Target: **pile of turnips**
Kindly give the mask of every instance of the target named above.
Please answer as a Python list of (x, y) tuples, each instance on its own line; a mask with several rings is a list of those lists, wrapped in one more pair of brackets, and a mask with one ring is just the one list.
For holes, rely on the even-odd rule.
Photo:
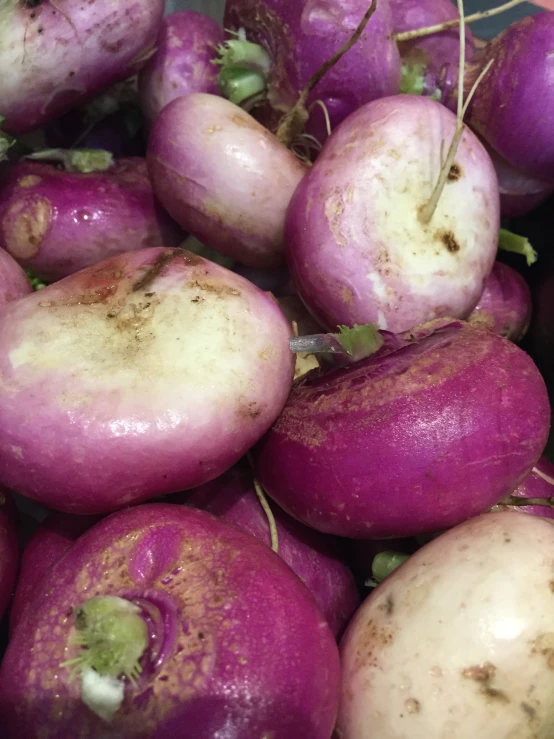
[(554, 255), (554, 10), (542, 8), (483, 43), (469, 27), (491, 9), (466, 17), (462, 0), (325, 0), (226, 0), (223, 23), (188, 9), (164, 15), (163, 1), (7, 0), (0, 9), (0, 579), (0, 617), (5, 625), (0, 664), (0, 734), (7, 739), (462, 739), (553, 739), (554, 727), (554, 468), (550, 435), (554, 364)]

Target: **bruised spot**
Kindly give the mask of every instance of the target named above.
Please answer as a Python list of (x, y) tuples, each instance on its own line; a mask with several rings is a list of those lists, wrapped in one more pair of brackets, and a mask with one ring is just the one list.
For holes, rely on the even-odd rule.
[(408, 714), (417, 714), (421, 712), (421, 703), (417, 700), (413, 698), (410, 698), (405, 701), (405, 709)]
[(496, 674), (496, 666), (488, 662), (481, 665), (474, 665), (463, 669), (461, 673), (463, 677), (474, 681), (480, 686), (479, 693), (484, 696), (487, 700), (506, 704), (511, 701), (504, 691), (498, 689), (492, 686), (492, 683)]
[(392, 594), (388, 594), (385, 603), (385, 610), (386, 614), (390, 616), (393, 613), (395, 605), (394, 600)]
[(182, 257), (187, 264), (200, 264), (202, 260), (191, 253), (181, 249), (169, 249), (164, 251), (159, 255), (154, 264), (147, 268), (145, 273), (132, 287), (131, 292), (135, 292), (151, 286), (154, 281), (169, 264), (174, 260)]
[(22, 188), (27, 188), (32, 187), (39, 184), (42, 180), (41, 176), (35, 175), (27, 175), (18, 180), (18, 186)]
[(447, 178), (447, 182), (454, 182), (460, 179), (462, 175), (462, 171), (460, 167), (457, 163), (453, 163), (449, 171)]
[(115, 54), (119, 52), (123, 45), (123, 39), (119, 39), (118, 41), (112, 43), (101, 41), (101, 45), (104, 50), (109, 53)]
[(6, 242), (6, 249), (17, 259), (31, 259), (39, 250), (41, 243), (51, 224), (52, 218), (52, 205), (48, 199), (41, 197), (35, 197), (22, 201), (16, 202), (8, 211), (3, 220), (4, 237)]
[(252, 117), (246, 114), (241, 115), (237, 113), (231, 116), (231, 121), (239, 127), (253, 130), (258, 131), (262, 128), (260, 124)]
[(520, 705), (523, 711), (528, 717), (530, 721), (534, 720), (536, 716), (536, 711), (532, 706), (525, 702), (522, 702)]
[(549, 583), (549, 585), (550, 591), (554, 593), (554, 580), (551, 580)]
[(444, 230), (436, 232), (436, 238), (440, 240), (446, 247), (449, 252), (454, 253), (458, 252), (461, 249), (452, 231), (448, 230)]

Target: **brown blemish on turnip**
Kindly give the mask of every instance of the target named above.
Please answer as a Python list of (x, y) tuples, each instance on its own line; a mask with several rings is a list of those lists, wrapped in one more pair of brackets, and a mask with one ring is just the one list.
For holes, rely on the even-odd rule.
[(454, 253), (458, 252), (460, 250), (460, 246), (451, 230), (441, 230), (436, 232), (435, 237), (446, 247), (449, 252)]
[(549, 585), (550, 591), (554, 593), (554, 580), (551, 580), (549, 583)]
[(474, 681), (480, 685), (479, 692), (491, 701), (497, 701), (503, 703), (509, 703), (510, 699), (505, 692), (493, 687), (491, 684), (495, 678), (497, 667), (489, 662), (479, 665), (473, 665), (461, 671), (462, 677)]
[(28, 259), (34, 256), (39, 250), (42, 240), (50, 226), (52, 218), (52, 205), (48, 199), (41, 197), (35, 197), (31, 199), (16, 202), (8, 211), (3, 221), (4, 236), (6, 241), (6, 249), (17, 259)]
[(421, 712), (421, 704), (418, 700), (413, 698), (410, 698), (405, 701), (405, 709), (408, 714), (417, 714)]
[(27, 188), (32, 187), (41, 183), (43, 178), (37, 175), (27, 175), (18, 180), (18, 186), (22, 188)]
[(536, 716), (536, 711), (532, 706), (525, 702), (522, 702), (520, 705), (525, 714), (528, 716), (530, 721), (534, 720)]
[(462, 174), (461, 167), (457, 163), (453, 163), (449, 171), (447, 178), (447, 182), (453, 182), (457, 181), (461, 178)]
[(131, 287), (131, 292), (136, 292), (150, 286), (155, 279), (161, 274), (166, 266), (176, 259), (182, 258), (188, 264), (202, 264), (201, 258), (187, 251), (179, 249), (168, 249), (161, 253), (152, 266), (147, 267), (145, 274)]

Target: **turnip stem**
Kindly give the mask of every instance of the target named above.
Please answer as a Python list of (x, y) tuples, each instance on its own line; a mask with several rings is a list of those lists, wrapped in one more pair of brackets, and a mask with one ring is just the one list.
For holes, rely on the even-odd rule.
[(257, 496), (268, 520), (270, 530), (271, 542), (271, 547), (274, 552), (278, 553), (278, 535), (274, 516), (264, 491), (256, 477), (254, 477), (254, 487)]
[(309, 114), (306, 108), (307, 101), (311, 92), (321, 80), (357, 42), (377, 7), (377, 0), (373, 0), (355, 31), (342, 47), (329, 59), (319, 69), (308, 82), (292, 109), (284, 115), (280, 123), (276, 134), (278, 139), (289, 148), (292, 143), (303, 130), (309, 118)]
[(505, 229), (500, 229), (498, 247), (502, 250), (523, 255), (526, 259), (528, 267), (537, 262), (537, 253), (533, 248), (529, 240), (522, 236), (516, 234)]
[[(461, 22), (461, 18), (410, 31), (406, 31), (395, 35), (394, 37), (397, 42), (402, 42), (429, 35), (443, 31), (456, 26)], [(464, 23), (470, 23), (500, 14), (522, 3), (527, 0), (510, 0), (510, 1), (492, 9), (477, 12), (464, 18)]]

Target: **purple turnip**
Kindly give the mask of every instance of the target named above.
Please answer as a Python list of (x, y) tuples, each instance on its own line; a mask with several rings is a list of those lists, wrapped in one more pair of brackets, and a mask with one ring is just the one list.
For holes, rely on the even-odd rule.
[(74, 515), (54, 512), (49, 515), (36, 529), (24, 548), (15, 592), (10, 609), (9, 619), (10, 633), (14, 630), (22, 615), (28, 607), (36, 593), (40, 590), (41, 584), (49, 569), (71, 546), (77, 539), (97, 521), (97, 517)]
[(181, 249), (154, 248), (128, 253), (83, 270), (5, 307), (0, 314), (0, 376), (0, 479), (8, 488), (65, 513), (99, 514), (149, 498), (197, 486), (217, 477), (242, 457), (275, 420), (287, 399), (294, 372), (294, 356), (289, 348), (290, 326), (273, 298), (234, 273)]
[(521, 341), (527, 331), (531, 317), (531, 292), (524, 278), (512, 268), (496, 260), (493, 268), (486, 282), (482, 296), (468, 319), (469, 322), (482, 322), (495, 332), (515, 342)]
[(460, 525), (424, 546), (389, 576), (362, 604), (341, 641), (342, 690), (337, 733), (340, 739), (431, 739), (480, 737), (549, 739), (554, 731), (554, 688), (551, 678), (554, 661), (554, 636), (551, 613), (553, 595), (554, 527), (550, 521), (507, 512), (482, 515)]
[[(554, 465), (543, 455), (537, 463), (516, 489), (492, 510), (502, 510), (507, 509), (549, 518), (554, 518)], [(526, 499), (530, 500), (529, 504), (525, 504)]]
[[(271, 509), (275, 523), (279, 555), (301, 579), (312, 594), (335, 635), (340, 635), (359, 603), (359, 598), (353, 577), (345, 562), (345, 556), (339, 541), (321, 534), (295, 521), (274, 504)], [(234, 468), (215, 480), (184, 495), (182, 499), (188, 505), (201, 508), (263, 541), (269, 546), (271, 542), (269, 522), (257, 497), (249, 469)]]
[(398, 95), (370, 103), (349, 116), (330, 137), (324, 149), (294, 193), (288, 209), (285, 230), (287, 261), (299, 294), (315, 317), (332, 331), (336, 326), (373, 323), (382, 329), (397, 333), (442, 316), (466, 317), (477, 304), (496, 256), (499, 227), (499, 194), (495, 170), (481, 142), (465, 127), (442, 191), (439, 186), (445, 160), (440, 156), (462, 130), (453, 112), (429, 98), (411, 95)]
[(0, 487), (0, 619), (3, 617), (13, 592), (19, 563), (19, 547), (16, 524), (17, 520), (17, 513), (15, 505), (9, 493), (4, 489)]
[(529, 176), (554, 184), (554, 130), (551, 123), (554, 116), (554, 97), (551, 93), (554, 70), (554, 12), (540, 12), (534, 15), (527, 16), (514, 23), (487, 45), (477, 63), (467, 76), (466, 81), (469, 86), (483, 67), (492, 61), (492, 65), (476, 92), (468, 112), (468, 122), (487, 142), (494, 150), (514, 167)]
[(20, 134), (38, 127), (113, 84), (133, 76), (142, 66), (152, 51), (163, 15), (164, 0), (132, 0), (126, 3), (116, 0), (96, 0), (92, 2), (77, 0), (5, 0), (0, 11), (0, 66), (4, 71), (0, 84), (0, 114), (5, 116), (4, 130), (13, 134)]
[(152, 123), (163, 107), (176, 98), (195, 92), (219, 94), (217, 82), (218, 69), (214, 62), (218, 54), (217, 50), (224, 40), (224, 31), (219, 23), (205, 14), (192, 11), (184, 10), (171, 13), (163, 19), (156, 43), (156, 52), (141, 71), (139, 75), (139, 91), (142, 110), (148, 122)]
[(283, 234), (285, 215), (291, 196), (308, 168), (272, 134), (241, 108), (220, 97), (199, 93), (194, 93), (170, 102), (158, 116), (150, 134), (147, 159), (155, 194), (166, 209), (180, 225), (199, 239), (203, 244), (248, 266), (264, 268), (278, 266), (284, 262)]
[(82, 536), (50, 570), (13, 634), (0, 670), (0, 710), (7, 739), (65, 739), (70, 736), (91, 736), (107, 739), (212, 739), (219, 736), (231, 739), (330, 739), (336, 716), (340, 679), (338, 650), (330, 630), (309, 592), (287, 565), (265, 544), (204, 512), (177, 505), (155, 504), (132, 508), (107, 517)]
[(550, 410), (545, 383), (529, 356), (511, 342), (476, 325), (453, 322), (433, 330), (432, 324), (396, 349), (385, 344), (380, 351), (345, 368), (310, 373), (296, 382), (282, 413), (257, 448), (257, 475), (267, 493), (293, 517), (323, 532), (354, 538), (406, 537), (445, 529), (494, 505), (517, 486), (536, 463), (545, 446), (550, 424)]
[[(125, 158), (106, 166), (102, 164), (99, 171), (66, 171), (41, 162), (23, 161), (10, 167), (0, 184), (0, 245), (20, 263), (46, 282), (52, 282), (118, 254), (162, 244), (169, 247), (178, 246), (185, 236), (156, 201), (148, 176), (146, 160), (141, 158)], [(104, 159), (109, 156), (107, 152), (85, 151), (85, 158)]]
[(32, 287), (24, 270), (4, 249), (0, 248), (0, 306), (25, 296), (32, 292)]
[[(339, 0), (329, 0), (323, 4), (304, 0), (226, 0), (224, 26), (237, 32), (238, 37), (228, 44), (229, 53), (223, 56), (222, 82), (230, 75), (235, 82), (241, 69), (257, 72), (260, 78), (259, 93), (254, 99), (259, 106), (261, 97), (264, 105), (258, 114), (272, 130), (276, 130), (283, 115), (291, 111), (309, 81), (351, 37), (370, 5), (369, 0), (353, 0), (347, 4)], [(360, 38), (314, 88), (308, 98), (308, 109), (313, 111), (307, 128), (322, 144), (327, 135), (326, 114), (332, 129), (361, 105), (378, 98), (396, 93), (400, 86), (401, 68), (399, 53), (392, 36), (392, 21), (388, 0), (378, 0), (375, 11)], [(252, 75), (245, 75), (245, 103), (252, 95)], [(235, 102), (241, 103), (235, 84)], [(319, 100), (324, 107), (315, 104)]]

